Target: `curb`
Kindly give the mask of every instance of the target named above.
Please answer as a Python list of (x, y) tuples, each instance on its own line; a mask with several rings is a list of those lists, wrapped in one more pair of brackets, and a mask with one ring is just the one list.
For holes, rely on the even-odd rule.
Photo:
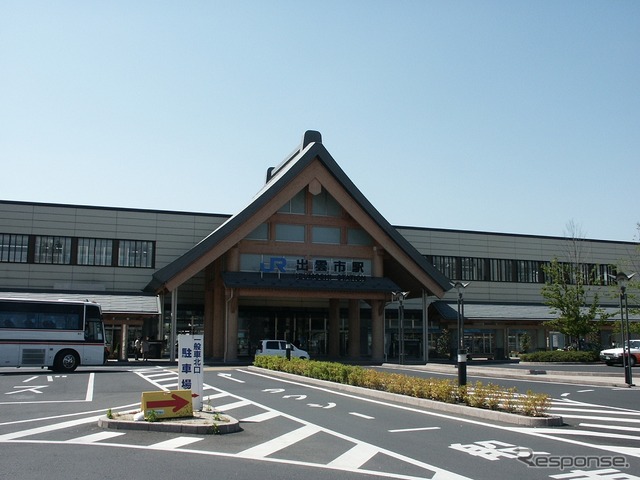
[(156, 422), (110, 419), (106, 417), (101, 417), (98, 421), (98, 426), (105, 429), (118, 430), (152, 431), (159, 432), (191, 434), (203, 435), (214, 434), (226, 434), (241, 431), (240, 422), (234, 418), (224, 415), (224, 418), (228, 421), (219, 421), (211, 420), (211, 423), (197, 423), (189, 422), (189, 418), (182, 421), (178, 419), (167, 421), (160, 421)]
[(526, 427), (550, 427), (563, 425), (563, 420), (561, 416), (554, 415), (542, 417), (531, 417), (499, 411), (479, 408), (424, 399), (348, 385), (296, 375), (284, 372), (275, 371), (249, 365), (249, 369), (291, 380), (299, 381), (342, 391), (354, 393), (361, 395), (423, 408), (492, 421), (498, 421)]
[[(568, 372), (555, 370), (539, 369), (527, 369), (513, 370), (505, 368), (495, 367), (480, 367), (467, 365), (467, 376), (500, 377), (514, 379), (531, 379), (537, 377), (543, 377), (548, 380), (561, 383), (613, 387), (617, 388), (622, 387), (629, 387), (621, 377), (620, 379), (598, 376), (580, 372)], [(400, 367), (409, 370), (440, 373), (449, 373), (453, 374), (457, 373), (457, 365), (453, 364), (428, 364), (424, 365), (401, 365)], [(380, 366), (383, 368), (398, 368), (397, 364), (384, 363)], [(535, 364), (526, 364), (533, 366)]]

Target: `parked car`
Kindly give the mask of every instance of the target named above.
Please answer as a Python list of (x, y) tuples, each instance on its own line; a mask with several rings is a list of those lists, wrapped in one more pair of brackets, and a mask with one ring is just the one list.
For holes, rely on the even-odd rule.
[[(610, 366), (616, 364), (623, 364), (623, 347), (615, 348), (603, 350), (600, 353), (600, 359)], [(630, 346), (629, 363), (632, 367), (640, 362), (640, 340), (630, 340), (629, 344)], [(624, 350), (626, 352), (626, 345)]]
[(257, 355), (269, 355), (285, 357), (287, 349), (289, 346), (291, 358), (292, 357), (303, 359), (310, 359), (309, 355), (307, 352), (296, 347), (292, 344), (283, 340), (260, 340), (255, 353)]

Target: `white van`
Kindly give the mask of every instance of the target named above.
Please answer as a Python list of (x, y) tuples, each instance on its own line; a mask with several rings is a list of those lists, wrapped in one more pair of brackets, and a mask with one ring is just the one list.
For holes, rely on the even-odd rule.
[(310, 358), (308, 353), (283, 340), (260, 340), (255, 353), (256, 356), (261, 355), (268, 355), (286, 357), (286, 351), (288, 344), (291, 350), (291, 357), (303, 359), (308, 359)]

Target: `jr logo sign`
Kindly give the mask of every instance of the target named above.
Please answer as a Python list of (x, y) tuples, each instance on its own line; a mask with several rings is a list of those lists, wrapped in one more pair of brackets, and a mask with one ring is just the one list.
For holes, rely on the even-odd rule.
[(260, 262), (260, 271), (266, 273), (276, 272), (285, 273), (286, 271), (286, 266), (287, 262), (286, 258), (282, 257), (271, 257), (268, 265), (264, 262)]

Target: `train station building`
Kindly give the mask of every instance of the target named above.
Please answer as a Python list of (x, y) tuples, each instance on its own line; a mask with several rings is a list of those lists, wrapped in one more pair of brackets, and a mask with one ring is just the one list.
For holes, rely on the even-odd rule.
[[(540, 293), (544, 280), (543, 266), (554, 259), (570, 262), (570, 238), (392, 226), (373, 206), (339, 166), (324, 145), (319, 132), (306, 131), (298, 148), (277, 166), (266, 168), (266, 182), (244, 210), (231, 215), (0, 201), (0, 296), (19, 296), (93, 299), (101, 304), (113, 355), (125, 359), (135, 336), (150, 336), (158, 346), (158, 355), (171, 356), (177, 333), (204, 333), (206, 359), (231, 363), (250, 359), (260, 339), (285, 339), (308, 351), (314, 359), (424, 362), (450, 356), (456, 349), (460, 317), (464, 320), (464, 343), (472, 357), (505, 359), (526, 347), (530, 350), (564, 348), (572, 340), (545, 327), (545, 321), (555, 318)], [(603, 308), (619, 313), (612, 277), (618, 267), (632, 265), (639, 255), (637, 243), (581, 239), (582, 258), (597, 275)], [(615, 340), (612, 330), (604, 328), (598, 341), (606, 346)]]

